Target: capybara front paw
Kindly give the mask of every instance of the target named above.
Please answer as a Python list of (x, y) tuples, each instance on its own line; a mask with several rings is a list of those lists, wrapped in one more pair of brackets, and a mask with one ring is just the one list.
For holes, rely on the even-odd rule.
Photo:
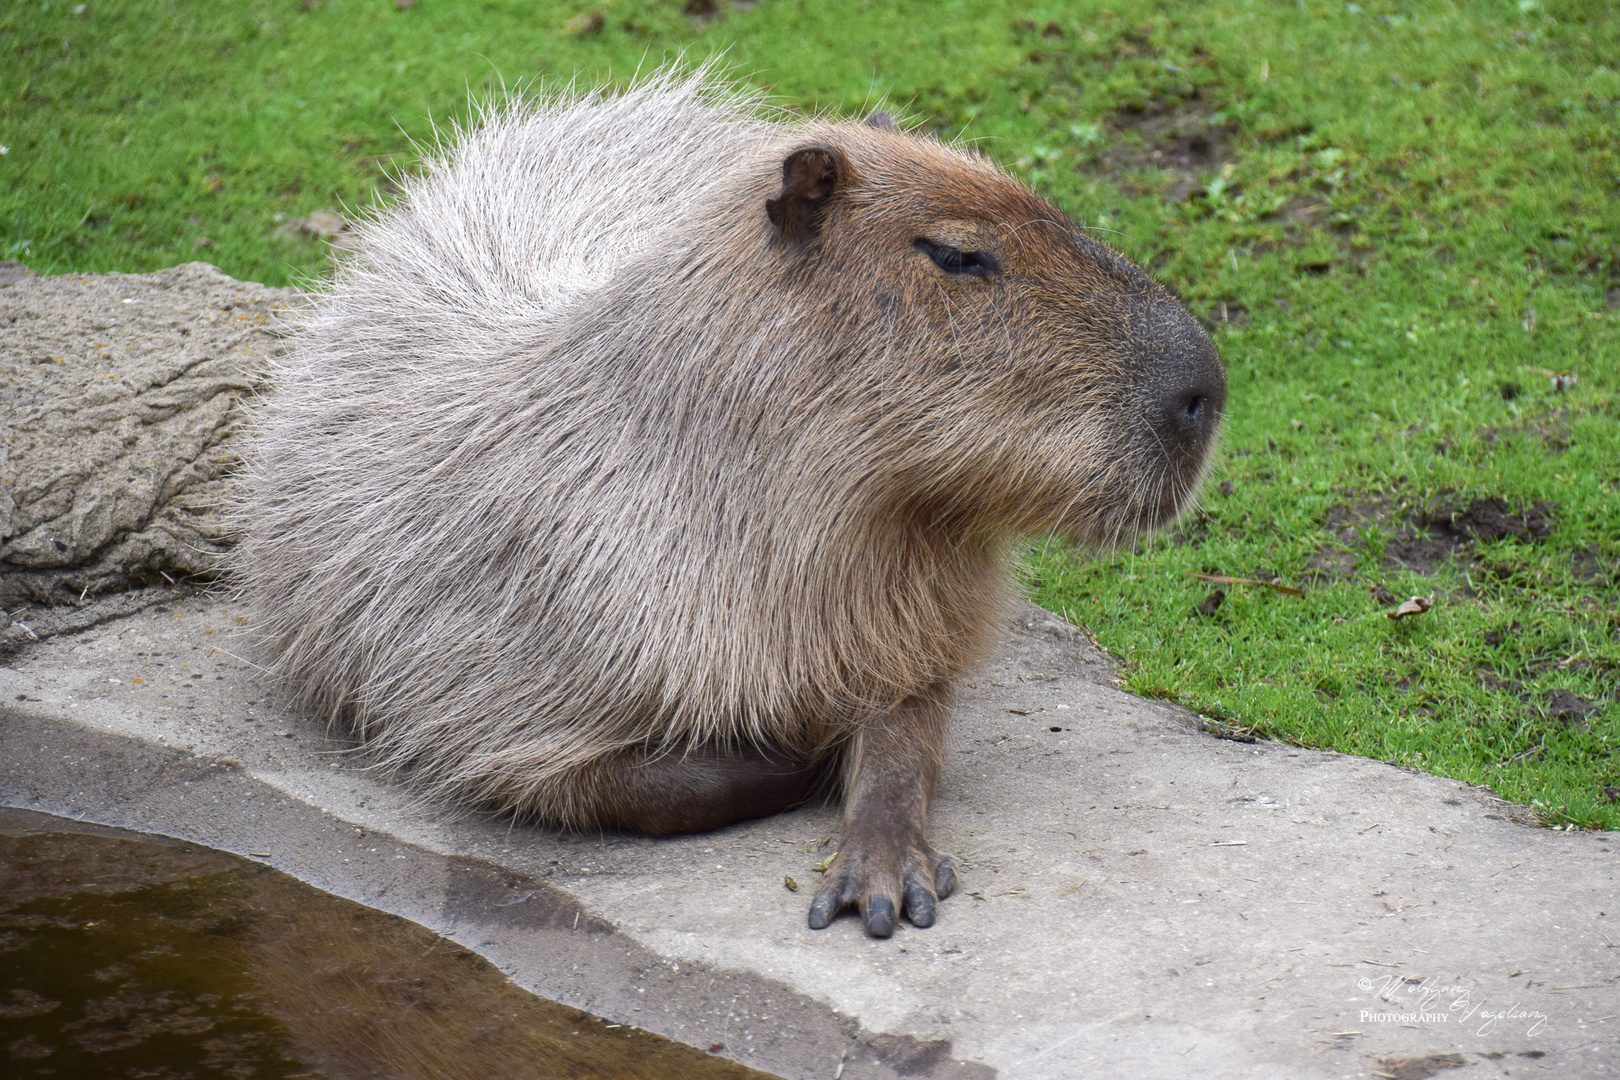
[(868, 933), (879, 938), (891, 936), (902, 913), (917, 927), (928, 927), (934, 924), (938, 901), (950, 895), (957, 883), (952, 859), (940, 855), (926, 843), (908, 845), (901, 851), (883, 851), (884, 845), (845, 843), (827, 870), (810, 908), (809, 925), (812, 929), (826, 928), (843, 909), (857, 908)]

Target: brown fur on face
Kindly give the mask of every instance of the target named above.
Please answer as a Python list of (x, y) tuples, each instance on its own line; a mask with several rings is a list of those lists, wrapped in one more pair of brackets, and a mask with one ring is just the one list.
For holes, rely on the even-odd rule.
[[(572, 827), (707, 828), (715, 816), (669, 812), (679, 798), (765, 813), (807, 796), (824, 775), (892, 777), (863, 794), (866, 806), (925, 807), (938, 766), (938, 729), (951, 684), (983, 654), (1008, 586), (1012, 545), (1022, 533), (1057, 531), (1096, 545), (1121, 542), (1172, 517), (1198, 486), (1218, 424), (1225, 382), (1208, 337), (1160, 285), (992, 165), (961, 151), (878, 124), (769, 122), (699, 77), (663, 76), (620, 97), (506, 106), (408, 185), (399, 204), (362, 229), (356, 259), (318, 303), (263, 414), (240, 566), (270, 650), (309, 708), (352, 724), (381, 760), (441, 795)], [(787, 763), (808, 778), (785, 801), (752, 794)], [(882, 717), (890, 737), (862, 740)]]

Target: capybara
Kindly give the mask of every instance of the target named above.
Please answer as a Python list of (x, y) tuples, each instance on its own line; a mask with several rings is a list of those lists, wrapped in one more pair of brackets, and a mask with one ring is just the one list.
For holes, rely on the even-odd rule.
[(390, 207), (359, 226), (357, 248), (303, 320), (259, 416), (238, 564), (260, 633), (303, 707), (349, 726), (377, 758), (431, 793), (555, 826), (667, 834), (709, 829), (842, 793), (843, 834), (808, 916), (818, 929), (853, 905), (871, 934), (889, 935), (901, 916), (928, 927), (956, 878), (925, 832), (953, 687), (995, 638), (1021, 535), (1057, 533), (1089, 545), (1116, 545), (1175, 517), (1205, 473), (1225, 402), (1225, 371), (1206, 332), (1158, 282), (974, 152), (900, 130), (885, 113), (857, 122), (779, 117), (706, 71), (661, 73), (621, 93), (504, 100), (449, 135)]

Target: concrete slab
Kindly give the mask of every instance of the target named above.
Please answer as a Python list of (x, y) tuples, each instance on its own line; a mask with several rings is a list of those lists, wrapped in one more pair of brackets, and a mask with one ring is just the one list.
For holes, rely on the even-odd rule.
[(1613, 836), (1534, 829), (1486, 792), (1363, 759), (1210, 737), (1189, 714), (1115, 689), (1104, 659), (1059, 619), (1026, 607), (962, 700), (933, 820), (936, 845), (959, 856), (963, 891), (942, 905), (938, 926), (874, 942), (849, 918), (820, 933), (805, 928), (807, 901), (838, 825), (835, 809), (812, 808), (710, 834), (674, 840), (560, 835), (489, 820), (452, 819), (377, 776), (312, 722), (285, 713), (241, 633), (243, 612), (227, 598), (147, 592), (108, 615), (62, 620), (0, 669), (0, 803), (173, 835), (267, 860), (323, 888), (418, 921), (487, 956), (526, 988), (793, 1077), (1230, 1077), (1237, 1078), (1614, 1076), (1620, 1068), (1620, 904)]

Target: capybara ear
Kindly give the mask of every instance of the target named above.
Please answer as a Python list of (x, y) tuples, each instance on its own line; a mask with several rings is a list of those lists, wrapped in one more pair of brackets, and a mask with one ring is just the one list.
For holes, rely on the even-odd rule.
[(783, 164), (783, 184), (780, 195), (766, 202), (767, 216), (783, 237), (793, 243), (807, 243), (820, 232), (820, 212), (827, 200), (843, 182), (847, 172), (846, 161), (840, 152), (828, 146), (818, 144), (799, 148), (788, 155)]
[(866, 125), (876, 129), (888, 131), (897, 131), (898, 127), (893, 116), (885, 110), (878, 109), (871, 112), (865, 120)]

